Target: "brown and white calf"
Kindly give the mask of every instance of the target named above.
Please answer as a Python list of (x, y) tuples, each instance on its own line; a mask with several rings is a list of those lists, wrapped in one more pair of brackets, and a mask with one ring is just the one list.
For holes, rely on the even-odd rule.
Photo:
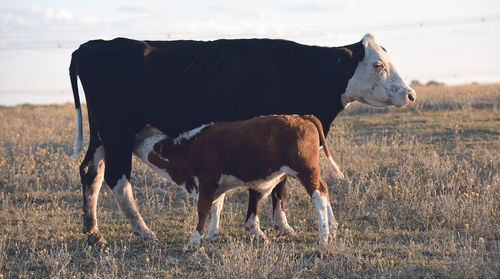
[[(265, 196), (269, 194), (275, 186), (287, 176), (291, 176), (299, 180), (311, 197), (318, 214), (319, 222), (319, 244), (327, 244), (329, 234), (335, 235), (336, 223), (329, 200), (327, 185), (320, 176), (319, 154), (321, 145), (338, 178), (343, 178), (342, 174), (330, 155), (325, 140), (321, 123), (316, 117), (309, 115), (304, 116), (292, 115), (273, 115), (257, 117), (244, 121), (209, 124), (181, 135), (175, 139), (170, 138), (153, 128), (146, 128), (138, 134), (134, 152), (160, 175), (181, 186), (198, 200), (198, 223), (192, 239), (193, 244), (200, 244), (207, 216), (211, 211), (211, 222), (206, 239), (213, 240), (217, 236), (220, 213), (222, 208), (225, 192), (238, 187), (247, 187), (261, 193)], [(266, 237), (260, 229), (258, 217), (252, 214), (246, 224), (252, 236)]]

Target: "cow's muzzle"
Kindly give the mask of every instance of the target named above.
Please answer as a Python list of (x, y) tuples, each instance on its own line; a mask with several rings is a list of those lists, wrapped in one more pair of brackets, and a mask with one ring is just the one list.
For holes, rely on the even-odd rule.
[(416, 99), (416, 94), (415, 90), (412, 89), (407, 92), (407, 100), (410, 104), (414, 102)]

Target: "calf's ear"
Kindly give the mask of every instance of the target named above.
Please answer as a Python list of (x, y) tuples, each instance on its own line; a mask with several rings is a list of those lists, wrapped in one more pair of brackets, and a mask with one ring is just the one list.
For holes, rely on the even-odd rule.
[(158, 141), (160, 142), (155, 143), (153, 147), (154, 152), (163, 156), (164, 156), (163, 151), (164, 153), (164, 147), (162, 143), (162, 141)]

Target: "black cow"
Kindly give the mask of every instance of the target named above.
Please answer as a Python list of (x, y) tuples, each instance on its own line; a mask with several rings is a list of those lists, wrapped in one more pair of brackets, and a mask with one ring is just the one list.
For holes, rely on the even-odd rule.
[[(84, 43), (73, 53), (70, 68), (70, 74), (77, 115), (77, 138), (75, 142), (75, 156), (80, 152), (83, 138), (80, 105), (77, 83), (78, 75), (85, 92), (90, 126), (89, 147), (80, 168), (83, 192), (83, 231), (88, 234), (88, 243), (101, 243), (106, 242), (98, 230), (96, 216), (98, 193), (104, 179), (111, 188), (119, 206), (128, 219), (135, 233), (146, 239), (152, 239), (156, 236), (145, 224), (135, 204), (130, 184), (131, 158), (136, 134), (147, 125), (154, 126), (170, 137), (175, 138), (185, 132), (210, 122), (244, 120), (260, 115), (277, 114), (313, 114), (321, 121), (326, 135), (332, 122), (339, 112), (351, 102), (356, 101), (376, 106), (394, 105), (403, 108), (415, 100), (415, 93), (398, 74), (386, 52), (376, 44), (373, 36), (367, 33), (360, 42), (341, 47), (326, 47), (308, 46), (284, 40), (254, 39), (203, 41), (141, 41), (119, 38), (109, 41), (97, 40)], [(272, 193), (274, 222), (283, 233), (293, 233), (284, 216), (282, 203), (285, 181), (281, 181)], [(252, 215), (257, 215), (256, 206), (261, 197), (260, 193), (251, 191), (247, 219)]]

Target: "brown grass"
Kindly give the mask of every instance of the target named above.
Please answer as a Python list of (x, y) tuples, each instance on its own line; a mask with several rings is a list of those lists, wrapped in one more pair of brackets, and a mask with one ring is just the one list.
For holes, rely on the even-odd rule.
[[(74, 106), (21, 106), (0, 109), (0, 278), (116, 278), (165, 277), (204, 278), (377, 277), (463, 277), (494, 278), (500, 276), (500, 119), (498, 109), (500, 102), (500, 84), (417, 88), (418, 95), (417, 104), (407, 109), (375, 109), (360, 105), (353, 106), (341, 114), (334, 123), (328, 139), (331, 152), (348, 179), (340, 181), (332, 178), (324, 171), (336, 217), (340, 225), (338, 236), (326, 249), (317, 248), (317, 216), (308, 196), (296, 182), (292, 182), (286, 204), (288, 219), (299, 235), (295, 238), (279, 237), (275, 231), (266, 230), (272, 241), (266, 243), (250, 241), (243, 227), (248, 195), (244, 190), (229, 195), (222, 213), (221, 234), (218, 241), (205, 243), (197, 250), (187, 245), (196, 223), (195, 202), (172, 185), (167, 184), (140, 162), (134, 161), (133, 183), (140, 210), (147, 223), (157, 233), (158, 241), (147, 244), (134, 235), (106, 186), (102, 188), (99, 204), (99, 224), (109, 244), (99, 247), (88, 247), (81, 231), (81, 193), (77, 162), (72, 162), (70, 157), (75, 127)], [(270, 228), (271, 207), (269, 199), (262, 204), (262, 228)], [(322, 167), (328, 166), (322, 157)]]

